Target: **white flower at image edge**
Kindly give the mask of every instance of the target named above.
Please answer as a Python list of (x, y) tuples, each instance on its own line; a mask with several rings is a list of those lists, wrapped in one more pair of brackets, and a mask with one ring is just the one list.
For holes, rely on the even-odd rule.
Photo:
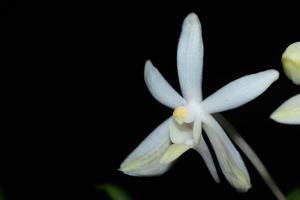
[[(285, 124), (298, 125), (300, 125), (300, 94), (297, 94), (287, 100), (278, 108), (271, 114), (270, 118), (277, 122)], [(288, 47), (285, 51), (282, 56), (282, 63), (285, 74), (286, 72), (287, 77), (291, 79), (294, 84), (299, 85), (300, 85), (300, 42), (296, 42), (292, 44), (288, 46)]]
[(220, 182), (211, 154), (202, 134), (202, 129), (204, 130), (213, 148), (222, 171), (229, 183), (239, 191), (244, 192), (248, 190), (251, 186), (249, 175), (244, 163), (240, 155), (228, 137), (223, 129), (211, 114), (236, 108), (254, 99), (265, 91), (280, 76), (277, 71), (272, 69), (242, 77), (231, 82), (220, 89), (205, 99), (202, 99), (202, 86), (203, 46), (201, 28), (200, 22), (196, 14), (191, 13), (184, 20), (178, 46), (177, 55), (177, 67), (180, 85), (183, 97), (180, 96), (168, 83), (150, 61), (146, 61), (144, 75), (146, 84), (150, 92), (157, 101), (170, 108), (174, 109), (173, 116), (167, 119), (154, 130), (122, 163), (120, 169), (123, 173), (134, 176), (152, 176), (159, 175), (167, 171), (174, 160), (190, 149), (196, 150), (202, 157), (215, 181)]
[(300, 85), (300, 42), (295, 42), (288, 46), (284, 52), (281, 59), (283, 66), (284, 71), (288, 78), (291, 79), (294, 84), (299, 85)]

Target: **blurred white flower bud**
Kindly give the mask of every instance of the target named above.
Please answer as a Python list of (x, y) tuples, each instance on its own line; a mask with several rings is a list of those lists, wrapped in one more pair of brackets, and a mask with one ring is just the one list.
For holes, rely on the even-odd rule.
[(287, 48), (283, 54), (282, 57), (282, 62), (284, 70), (288, 78), (291, 79), (294, 84), (300, 85), (300, 42), (296, 42), (287, 47)]

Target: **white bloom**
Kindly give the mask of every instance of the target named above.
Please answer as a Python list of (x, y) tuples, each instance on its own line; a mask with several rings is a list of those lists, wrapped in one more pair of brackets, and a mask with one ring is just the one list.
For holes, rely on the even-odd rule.
[(128, 175), (139, 176), (148, 176), (159, 175), (163, 173), (168, 169), (172, 162), (189, 149), (194, 149), (200, 153), (215, 181), (219, 182), (219, 178), (211, 155), (206, 143), (202, 135), (202, 127), (211, 143), (223, 173), (231, 185), (240, 191), (247, 191), (251, 186), (249, 175), (240, 155), (226, 134), (223, 129), (211, 114), (236, 108), (252, 100), (261, 94), (278, 78), (279, 74), (276, 70), (268, 70), (258, 73), (245, 76), (234, 81), (228, 84), (203, 100), (201, 87), (202, 79), (203, 51), (203, 45), (201, 31), (201, 24), (196, 14), (192, 13), (186, 17), (183, 23), (181, 36), (179, 40), (177, 56), (177, 66), (180, 85), (183, 97), (180, 96), (168, 83), (150, 61), (147, 61), (145, 67), (145, 82), (150, 92), (156, 100), (168, 107), (174, 109), (173, 116), (169, 118), (156, 128), (121, 164), (120, 170)]
[[(270, 118), (276, 121), (277, 122), (287, 124), (300, 124), (300, 94), (299, 94), (292, 97), (287, 100), (278, 108), (271, 114)], [(285, 51), (282, 56), (282, 64), (285, 72), (288, 77), (292, 80), (294, 84), (299, 85), (300, 85), (300, 42), (296, 42), (288, 46), (288, 47)]]

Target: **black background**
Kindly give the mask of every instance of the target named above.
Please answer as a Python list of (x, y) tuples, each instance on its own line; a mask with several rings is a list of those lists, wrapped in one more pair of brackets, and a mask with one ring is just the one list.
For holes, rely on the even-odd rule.
[(105, 199), (105, 195), (95, 190), (95, 185), (109, 182), (122, 186), (136, 199), (275, 199), (248, 160), (243, 156), (251, 176), (253, 188), (247, 194), (239, 194), (228, 184), (222, 175), (221, 185), (214, 182), (199, 155), (192, 151), (185, 153), (167, 173), (159, 177), (148, 178), (132, 177), (123, 174), (117, 170), (123, 159), (156, 127), (173, 112), (154, 100), (148, 92), (143, 80), (144, 63), (149, 58), (175, 89), (179, 92), (179, 86), (176, 68), (176, 49), (183, 19), (189, 12), (195, 12), (199, 17), (202, 24), (204, 46), (203, 97), (207, 96), (229, 82), (244, 75), (272, 68), (279, 70), (281, 76), (265, 93), (244, 106), (224, 113), (259, 156), (284, 192), (288, 191), (300, 183), (299, 144), (299, 126), (281, 125), (270, 120), (269, 115), (284, 101), (299, 92), (299, 86), (294, 85), (283, 72), (280, 60), (282, 53), (289, 44), (300, 40), (299, 14), (293, 11), (294, 4), (282, 4), (276, 9), (270, 6), (241, 4), (227, 5), (215, 4), (208, 5), (199, 1), (195, 4), (171, 3), (167, 7), (149, 2), (122, 5), (118, 3), (112, 6), (95, 4), (85, 5), (74, 3), (63, 8), (59, 5), (37, 9), (22, 9), (22, 5), (16, 10), (10, 10), (7, 15), (1, 18), (3, 30), (7, 35), (2, 40), (8, 42), (6, 53), (3, 57), (10, 61), (1, 63), (8, 68), (6, 87), (9, 94), (7, 98), (13, 111), (6, 118), (10, 127), (3, 142), (6, 158), (2, 178), (3, 189), (8, 199), (29, 195), (36, 198), (56, 197), (90, 199)]

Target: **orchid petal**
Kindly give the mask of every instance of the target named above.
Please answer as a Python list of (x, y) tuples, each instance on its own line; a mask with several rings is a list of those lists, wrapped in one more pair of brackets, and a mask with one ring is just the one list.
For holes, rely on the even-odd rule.
[(204, 108), (207, 112), (212, 113), (220, 112), (236, 108), (254, 99), (265, 91), (274, 81), (278, 79), (279, 75), (278, 71), (274, 70), (267, 70), (265, 71), (245, 76), (235, 80), (226, 85), (205, 99), (202, 103)]
[(212, 145), (216, 155), (222, 171), (229, 183), (234, 187), (241, 192), (246, 192), (251, 187), (250, 178), (248, 172), (242, 159), (239, 153), (233, 145), (226, 134), (222, 128), (213, 117), (209, 115), (203, 122), (203, 127)]
[(150, 92), (155, 99), (164, 105), (168, 107), (173, 108), (181, 106), (185, 104), (185, 100), (176, 92), (153, 65), (149, 60), (145, 62), (144, 78), (147, 86)]
[(297, 94), (284, 102), (283, 104), (272, 113), (271, 118), (272, 119), (280, 123), (289, 124), (300, 124), (300, 94)]
[(201, 133), (199, 140), (200, 138), (200, 143), (193, 148), (200, 154), (204, 161), (208, 169), (214, 180), (218, 183), (220, 182), (220, 181), (214, 162), (212, 156), (208, 147)]
[(192, 136), (193, 132), (192, 128), (188, 126), (188, 125), (184, 123), (180, 125), (173, 119), (170, 123), (170, 127), (169, 125), (170, 131), (170, 138), (172, 142), (173, 143), (177, 144), (184, 143), (190, 145), (194, 143), (193, 138)]
[(179, 80), (183, 96), (187, 100), (193, 99), (200, 102), (202, 98), (201, 84), (202, 80), (203, 50), (203, 46), (201, 29), (201, 25), (199, 20), (196, 14), (192, 13), (185, 18), (182, 26), (182, 30), (181, 35), (179, 41), (177, 53), (177, 64)]
[(170, 164), (160, 163), (161, 157), (166, 151), (170, 145), (169, 132), (169, 125), (172, 119), (169, 118), (156, 128), (137, 148), (125, 159), (121, 165), (120, 169), (123, 173), (134, 176), (150, 176), (159, 175), (165, 172), (169, 168)]
[(167, 150), (162, 157), (160, 161), (160, 163), (165, 164), (167, 164), (175, 160), (188, 150), (193, 147), (192, 145), (182, 144), (172, 144)]
[(193, 126), (193, 135), (194, 143), (196, 143), (197, 144), (200, 140), (202, 136), (202, 123), (201, 119), (195, 119)]

